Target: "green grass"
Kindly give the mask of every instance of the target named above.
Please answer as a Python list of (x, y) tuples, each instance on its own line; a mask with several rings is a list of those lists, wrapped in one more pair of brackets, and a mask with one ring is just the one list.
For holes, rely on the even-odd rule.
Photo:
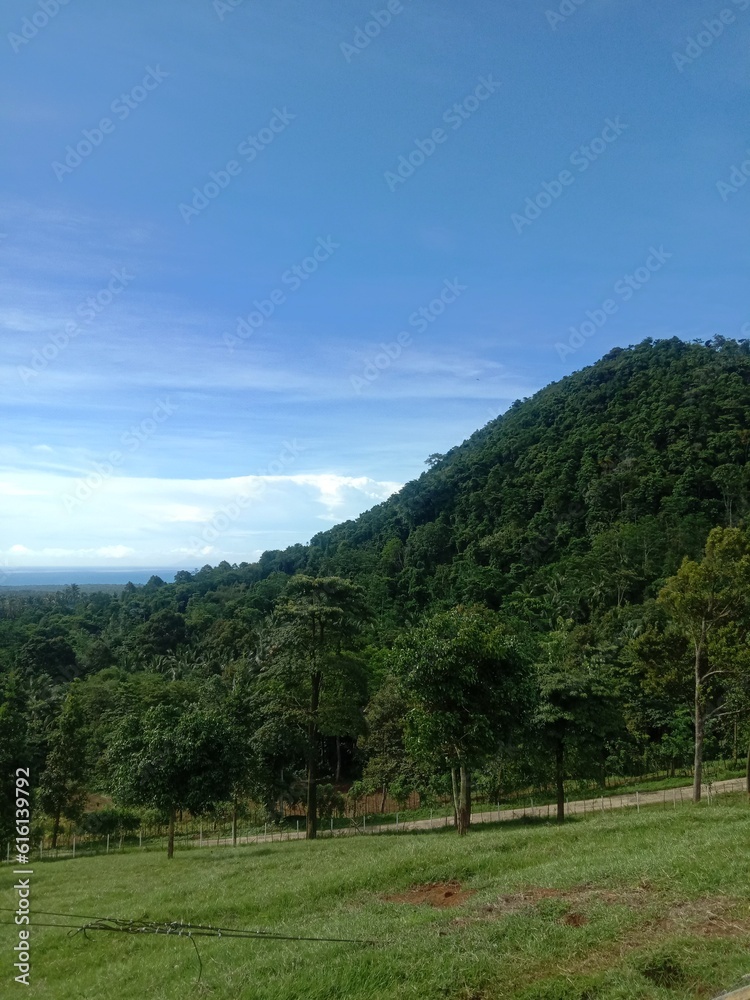
[[(743, 796), (725, 796), (712, 806), (605, 813), (557, 827), (540, 822), (480, 826), (462, 841), (451, 831), (364, 837), (178, 852), (173, 862), (153, 850), (34, 864), (32, 908), (87, 915), (177, 919), (306, 935), (377, 939), (377, 946), (338, 944), (203, 939), (198, 945), (203, 963), (203, 979), (197, 983), (198, 964), (193, 947), (185, 940), (97, 933), (69, 937), (66, 932), (37, 926), (32, 937), (32, 987), (24, 992), (12, 982), (10, 964), (16, 929), (0, 926), (0, 995), (57, 1000), (183, 1000), (206, 997), (221, 1000), (379, 1000), (407, 997), (454, 1000), (625, 1000), (711, 998), (740, 983), (750, 964), (750, 811)], [(457, 880), (475, 894), (450, 910), (383, 899), (417, 884)], [(13, 906), (11, 868), (0, 866), (1, 906)], [(503, 898), (536, 888), (551, 890), (508, 904)]]

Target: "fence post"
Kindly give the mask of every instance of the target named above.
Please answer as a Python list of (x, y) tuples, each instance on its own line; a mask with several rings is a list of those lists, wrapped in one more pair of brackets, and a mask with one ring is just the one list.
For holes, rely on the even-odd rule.
[(73, 858), (75, 858), (76, 852), (76, 837), (74, 833), (72, 840), (72, 854)]
[(636, 802), (637, 812), (639, 813), (640, 809), (639, 796), (639, 792), (637, 789), (636, 794)]
[(199, 847), (202, 848), (203, 844), (203, 835), (202, 820), (199, 825)]
[(110, 839), (110, 834), (107, 834), (106, 841), (106, 853), (109, 853)]
[(399, 814), (397, 811), (396, 816), (396, 831), (398, 831), (399, 819)]

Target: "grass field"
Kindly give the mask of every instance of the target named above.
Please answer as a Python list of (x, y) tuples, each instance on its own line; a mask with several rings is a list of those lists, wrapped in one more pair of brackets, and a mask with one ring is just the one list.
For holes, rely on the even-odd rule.
[[(729, 795), (712, 807), (599, 814), (558, 827), (539, 822), (478, 827), (463, 841), (451, 831), (178, 852), (172, 863), (154, 850), (34, 864), (32, 910), (103, 916), (174, 919), (295, 934), (375, 939), (376, 945), (202, 939), (198, 944), (204, 969), (199, 983), (196, 953), (188, 940), (100, 933), (70, 937), (64, 931), (36, 926), (32, 938), (32, 986), (28, 989), (11, 981), (15, 927), (0, 926), (0, 995), (57, 1000), (172, 1000), (203, 997), (218, 1000), (393, 1000), (398, 997), (458, 1000), (614, 1000), (618, 998), (711, 998), (739, 984), (750, 971), (750, 814), (745, 797)], [(0, 866), (2, 907), (15, 905), (11, 868)], [(441, 882), (431, 893), (435, 907), (411, 889)]]

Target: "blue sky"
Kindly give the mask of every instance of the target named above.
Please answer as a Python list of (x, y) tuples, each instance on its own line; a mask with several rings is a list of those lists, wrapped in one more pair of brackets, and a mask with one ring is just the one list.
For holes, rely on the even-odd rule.
[(7, 566), (187, 566), (255, 559), (261, 550), (290, 545), (376, 504), (422, 471), (428, 454), (449, 449), (518, 399), (622, 346), (653, 336), (748, 335), (749, 91), (750, 0), (656, 4), (642, 0), (390, 1), (304, 0), (132, 0), (127, 5), (23, 0), (0, 11), (0, 115), (3, 137), (0, 207), (1, 326), (0, 561)]

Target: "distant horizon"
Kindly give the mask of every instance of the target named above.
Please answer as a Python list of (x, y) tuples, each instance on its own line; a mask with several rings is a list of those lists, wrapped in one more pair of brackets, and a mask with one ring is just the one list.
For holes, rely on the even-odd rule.
[(81, 586), (101, 584), (144, 584), (154, 575), (158, 576), (167, 583), (173, 582), (176, 573), (182, 571), (195, 572), (196, 568), (178, 567), (169, 568), (159, 567), (104, 567), (100, 566), (84, 567), (6, 567), (0, 577), (0, 589), (14, 589), (20, 587), (77, 585)]

